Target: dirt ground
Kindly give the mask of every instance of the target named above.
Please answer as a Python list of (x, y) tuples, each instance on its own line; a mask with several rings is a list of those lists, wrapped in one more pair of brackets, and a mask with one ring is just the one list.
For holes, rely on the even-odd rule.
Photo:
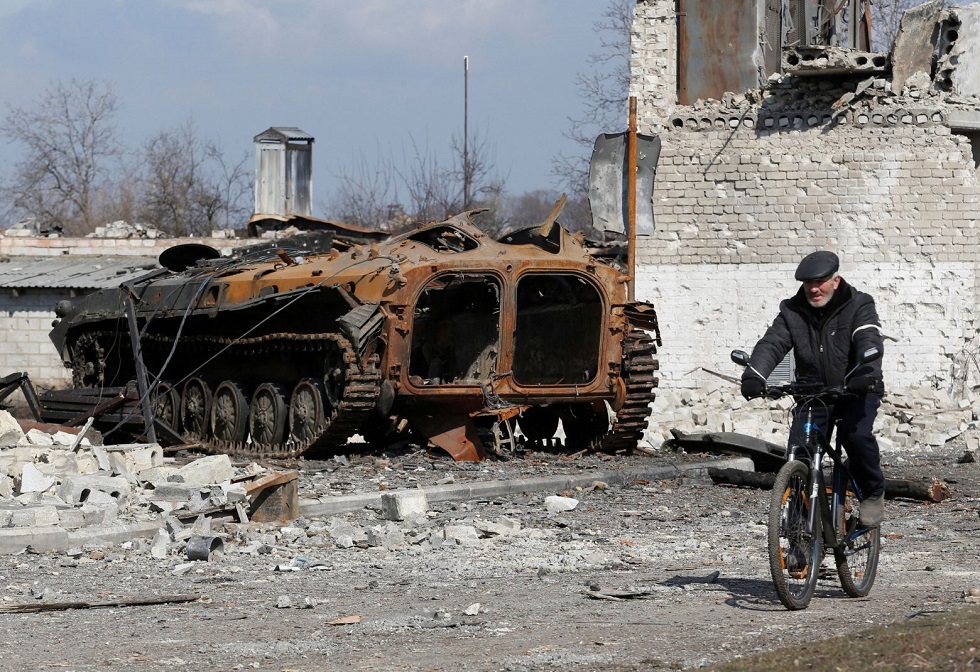
[[(289, 526), (229, 524), (222, 529), (226, 548), (208, 561), (189, 562), (179, 543), (162, 560), (151, 556), (149, 540), (76, 549), (66, 554), (25, 554), (0, 557), (0, 607), (66, 602), (109, 602), (135, 598), (199, 598), (174, 604), (0, 613), (3, 631), (0, 655), (4, 669), (65, 670), (501, 670), (643, 670), (695, 668), (799, 643), (968, 606), (980, 584), (980, 464), (961, 462), (964, 446), (953, 444), (932, 453), (888, 453), (882, 458), (889, 478), (942, 479), (953, 495), (939, 504), (887, 499), (884, 547), (877, 581), (869, 599), (847, 599), (831, 571), (806, 612), (787, 612), (779, 603), (768, 577), (765, 538), (768, 491), (715, 485), (680, 470), (685, 462), (712, 457), (673, 454), (621, 456), (585, 455), (567, 459), (559, 452), (535, 452), (513, 460), (457, 465), (441, 454), (415, 450), (379, 456), (353, 450), (344, 458), (301, 465), (301, 498), (420, 486), (603, 471), (653, 463), (678, 467), (677, 477), (563, 493), (579, 501), (574, 510), (549, 514), (543, 499), (552, 492), (531, 492), (512, 497), (431, 504), (428, 515), (393, 524), (371, 508), (328, 518), (301, 519)], [(597, 589), (620, 590), (637, 597), (613, 601), (591, 597)]]

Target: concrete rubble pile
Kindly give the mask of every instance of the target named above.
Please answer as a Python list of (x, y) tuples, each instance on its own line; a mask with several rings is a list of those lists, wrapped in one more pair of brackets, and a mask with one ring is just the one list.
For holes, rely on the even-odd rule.
[(206, 456), (181, 466), (164, 457), (162, 449), (158, 444), (93, 445), (89, 440), (64, 431), (46, 432), (34, 427), (24, 432), (19, 422), (7, 412), (0, 410), (0, 546), (7, 550), (30, 546), (35, 550), (67, 544), (74, 534), (79, 539), (111, 538), (105, 531), (126, 526), (125, 536), (150, 535), (168, 517), (185, 518), (225, 510), (235, 511), (235, 506), (248, 503), (247, 480), (267, 471), (255, 464), (236, 470), (227, 455)]
[[(719, 432), (734, 432), (748, 435), (780, 445), (787, 444), (792, 398), (743, 400), (739, 394), (738, 385), (720, 380), (694, 390), (659, 390), (653, 406), (652, 423), (643, 441), (648, 447), (659, 448), (677, 432), (692, 434)], [(956, 439), (964, 439), (968, 451), (980, 452), (980, 390), (974, 390), (962, 398), (955, 398), (943, 391), (923, 387), (899, 392), (888, 391), (879, 411), (875, 429), (882, 452), (927, 451)]]

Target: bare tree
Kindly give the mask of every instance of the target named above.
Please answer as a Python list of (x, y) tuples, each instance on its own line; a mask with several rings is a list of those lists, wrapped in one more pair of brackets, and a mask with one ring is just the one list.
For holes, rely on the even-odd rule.
[(6, 200), (12, 204), (12, 215), (35, 217), (42, 227), (62, 226), (68, 232), (79, 234), (90, 232), (99, 221), (94, 208), (100, 190), (107, 190), (113, 162), (122, 155), (113, 119), (120, 104), (109, 82), (72, 80), (67, 83), (60, 83), (48, 88), (31, 108), (9, 107), (2, 129), (7, 136), (25, 147), (25, 157), (15, 165), (12, 177), (2, 188)]
[(402, 213), (402, 208), (397, 202), (392, 162), (379, 153), (374, 165), (370, 165), (362, 156), (356, 159), (350, 172), (339, 175), (339, 185), (334, 196), (335, 217), (343, 221), (381, 230), (389, 228), (392, 220)]
[(232, 217), (244, 217), (243, 199), (248, 190), (245, 167), (247, 156), (235, 164), (229, 164), (215, 143), (199, 139), (194, 122), (190, 120), (176, 129), (160, 132), (145, 143), (142, 154), (144, 172), (142, 181), (143, 193), (140, 210), (141, 221), (174, 236), (207, 235), (223, 224), (227, 226)]
[(244, 151), (237, 163), (231, 163), (216, 144), (210, 142), (205, 145), (205, 155), (211, 168), (214, 196), (205, 200), (210, 204), (205, 210), (205, 215), (209, 224), (208, 228), (212, 231), (216, 228), (240, 228), (245, 224), (252, 209), (249, 204), (253, 195), (254, 177), (249, 169), (250, 154)]
[(602, 132), (616, 132), (625, 129), (630, 79), (630, 41), (635, 4), (635, 0), (609, 0), (609, 5), (593, 27), (600, 40), (600, 49), (588, 57), (588, 69), (576, 75), (576, 84), (584, 109), (578, 117), (569, 117), (570, 128), (563, 135), (579, 144), (581, 151), (575, 154), (560, 154), (552, 159), (552, 173), (558, 180), (559, 185), (574, 196), (586, 193), (591, 152), (596, 136)]
[[(891, 49), (898, 32), (902, 16), (908, 9), (924, 4), (927, 0), (875, 0), (871, 5), (873, 50), (887, 52)], [(943, 2), (944, 6), (948, 6), (949, 2)]]
[[(441, 220), (467, 209), (488, 208), (492, 211), (481, 218), (480, 223), (490, 233), (499, 228), (501, 221), (496, 214), (503, 188), (502, 183), (494, 174), (491, 147), (487, 141), (478, 136), (470, 139), (464, 162), (461, 139), (452, 138), (452, 165), (447, 169), (427, 147), (410, 137), (410, 147), (403, 149), (399, 157), (379, 152), (373, 166), (362, 158), (355, 161), (352, 169), (339, 175), (340, 185), (334, 194), (332, 210), (337, 218), (378, 229), (399, 230), (409, 225)], [(464, 202), (464, 183), (470, 186), (471, 193), (468, 204)]]

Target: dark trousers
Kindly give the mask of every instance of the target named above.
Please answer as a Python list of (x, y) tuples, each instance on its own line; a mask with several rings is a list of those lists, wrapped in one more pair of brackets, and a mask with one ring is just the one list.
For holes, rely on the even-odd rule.
[[(812, 419), (824, 436), (830, 439), (832, 429), (836, 423), (838, 437), (847, 455), (849, 469), (860, 491), (862, 499), (884, 493), (885, 479), (881, 470), (879, 446), (873, 432), (873, 426), (881, 400), (873, 393), (854, 396), (844, 396), (832, 408), (814, 405)], [(798, 408), (795, 412), (790, 435), (790, 444), (802, 445), (803, 427), (805, 420), (806, 409)]]

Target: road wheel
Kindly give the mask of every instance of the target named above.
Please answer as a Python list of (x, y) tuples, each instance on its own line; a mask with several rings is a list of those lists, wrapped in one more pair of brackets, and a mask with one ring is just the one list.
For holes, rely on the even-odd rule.
[(248, 406), (244, 392), (238, 384), (232, 381), (223, 381), (215, 390), (212, 402), (210, 418), (212, 434), (216, 440), (239, 444), (244, 441), (247, 426)]
[(183, 428), (183, 437), (189, 441), (198, 441), (203, 440), (208, 437), (210, 426), (210, 413), (212, 398), (212, 392), (209, 385), (201, 378), (190, 378), (184, 385), (180, 403), (180, 423)]
[(264, 383), (257, 388), (253, 394), (248, 413), (248, 429), (252, 442), (260, 446), (275, 446), (282, 443), (286, 426), (287, 408), (284, 391), (280, 385), (272, 383)]
[(323, 386), (320, 382), (312, 378), (305, 378), (296, 385), (291, 395), (288, 410), (288, 422), (290, 439), (302, 444), (312, 442), (321, 432), (325, 423)]

